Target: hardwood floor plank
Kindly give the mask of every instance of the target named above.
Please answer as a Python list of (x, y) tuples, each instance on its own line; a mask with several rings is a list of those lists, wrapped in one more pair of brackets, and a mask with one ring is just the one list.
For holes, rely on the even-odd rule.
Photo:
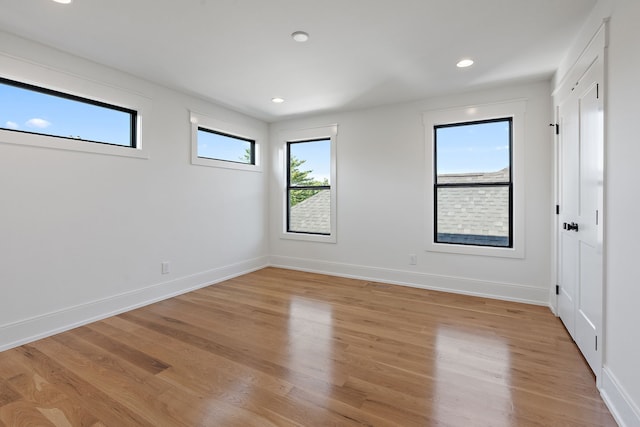
[(295, 363), (290, 364), (276, 363), (283, 357), (276, 352), (267, 350), (264, 346), (259, 346), (256, 352), (246, 351), (253, 347), (253, 343), (247, 341), (230, 339), (222, 334), (212, 331), (168, 317), (135, 311), (130, 313), (121, 314), (122, 318), (135, 322), (148, 328), (222, 357), (239, 362), (270, 375), (288, 379), (291, 383), (302, 384), (308, 387), (319, 387), (324, 388), (335, 386), (335, 392), (341, 394), (346, 398), (350, 398), (352, 393), (343, 391), (340, 386), (344, 383), (345, 375), (339, 371), (330, 375), (325, 372), (320, 375), (314, 375), (317, 371), (306, 369), (306, 365)]
[(7, 405), (0, 407), (0, 422), (13, 427), (31, 427), (35, 426), (42, 427), (58, 427), (44, 415), (35, 407), (28, 402), (24, 401), (15, 401)]
[(118, 318), (114, 318), (92, 325), (89, 327), (99, 329), (106, 334), (117, 334), (122, 341), (134, 343), (144, 347), (150, 355), (162, 355), (163, 359), (172, 365), (171, 369), (162, 372), (159, 376), (165, 378), (172, 376), (188, 382), (206, 385), (229, 384), (241, 382), (263, 389), (270, 393), (285, 395), (293, 386), (285, 380), (265, 374), (235, 361), (224, 358), (176, 340), (167, 339), (167, 337), (154, 331), (146, 329), (139, 329), (130, 334), (111, 325), (117, 325), (118, 327), (127, 322)]
[(12, 402), (20, 400), (23, 397), (9, 385), (6, 381), (2, 380), (0, 383), (0, 407), (7, 405)]
[(55, 405), (49, 405), (45, 406), (39, 405), (36, 407), (38, 411), (57, 427), (66, 426), (97, 427), (102, 427), (106, 426), (92, 414), (80, 406), (77, 402), (68, 399), (66, 400), (56, 402)]
[(268, 268), (0, 353), (0, 426), (219, 426), (258, 427), (361, 426), (400, 427), (423, 426), (554, 426), (607, 427), (616, 425), (598, 393), (593, 375), (558, 319), (543, 307), (275, 268)]
[[(113, 400), (142, 416), (154, 425), (161, 425), (165, 423), (178, 426), (189, 426), (185, 419), (181, 418), (172, 419), (163, 404), (158, 397), (170, 389), (170, 385), (145, 371), (83, 340), (78, 335), (65, 333), (56, 336), (39, 346), (40, 350), (49, 356), (56, 355), (60, 358), (60, 363), (66, 368), (75, 372), (83, 378), (95, 385), (103, 392), (111, 396)], [(190, 396), (183, 396), (182, 400), (187, 401)]]
[(9, 350), (19, 357), (21, 362), (25, 364), (30, 370), (52, 384), (64, 394), (78, 403), (81, 407), (85, 408), (103, 422), (109, 425), (136, 426), (145, 426), (152, 427), (153, 425), (135, 412), (128, 409), (119, 403), (111, 396), (102, 392), (90, 383), (84, 380), (74, 372), (65, 368), (57, 362), (59, 355), (48, 355), (38, 350), (35, 346), (40, 346), (48, 342), (53, 342), (49, 339), (44, 339), (32, 344), (19, 347), (15, 349)]
[(150, 357), (146, 354), (134, 348), (119, 341), (112, 339), (97, 332), (87, 327), (80, 327), (75, 330), (77, 335), (91, 343), (102, 348), (116, 356), (133, 364), (142, 369), (154, 374), (160, 373), (171, 366), (155, 358)]

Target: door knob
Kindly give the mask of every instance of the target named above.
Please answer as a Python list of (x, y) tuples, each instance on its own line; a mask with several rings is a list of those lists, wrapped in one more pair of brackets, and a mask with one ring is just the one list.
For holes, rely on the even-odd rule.
[(574, 231), (578, 232), (579, 231), (579, 227), (577, 223), (573, 222), (571, 223), (563, 223), (563, 228), (568, 231)]

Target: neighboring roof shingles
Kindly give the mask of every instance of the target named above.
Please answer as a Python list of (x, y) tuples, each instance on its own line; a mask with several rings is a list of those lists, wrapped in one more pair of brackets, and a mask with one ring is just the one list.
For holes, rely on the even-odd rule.
[[(467, 234), (485, 236), (509, 236), (509, 192), (508, 187), (488, 187), (467, 187), (439, 188), (438, 193), (438, 232), (452, 234)], [(438, 176), (439, 183), (504, 182), (509, 180), (509, 168), (495, 172), (479, 174), (448, 174)]]
[[(438, 233), (457, 235), (463, 234), (481, 236), (498, 236), (503, 237), (509, 235), (509, 196), (508, 187), (469, 187), (440, 189), (438, 195)], [(292, 207), (290, 211), (289, 230), (294, 231), (316, 233), (330, 233), (330, 190), (323, 190)], [(508, 181), (509, 168), (495, 172), (478, 174), (448, 174), (439, 176), (439, 183), (503, 182)]]
[(331, 232), (330, 217), (330, 205), (331, 201), (330, 194), (330, 190), (321, 190), (316, 194), (290, 208), (289, 226), (289, 230), (292, 231), (329, 234)]

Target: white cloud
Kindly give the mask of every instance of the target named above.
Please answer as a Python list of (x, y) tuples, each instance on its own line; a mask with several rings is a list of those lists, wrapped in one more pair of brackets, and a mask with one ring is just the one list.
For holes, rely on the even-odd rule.
[(46, 120), (39, 118), (32, 118), (25, 123), (29, 127), (33, 127), (43, 129), (48, 127), (52, 124)]
[(7, 121), (5, 124), (5, 127), (9, 129), (18, 129), (19, 127), (19, 125), (15, 122), (11, 121)]

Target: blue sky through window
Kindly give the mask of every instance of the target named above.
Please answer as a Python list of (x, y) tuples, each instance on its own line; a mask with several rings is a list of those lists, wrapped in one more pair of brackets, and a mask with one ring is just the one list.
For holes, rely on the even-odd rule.
[(247, 150), (251, 149), (252, 143), (246, 140), (204, 130), (198, 128), (197, 143), (197, 147), (198, 157), (219, 160), (243, 163), (251, 163), (251, 158), (246, 159)]
[(324, 139), (322, 140), (299, 143), (294, 143), (290, 144), (291, 155), (301, 160), (305, 160), (304, 164), (299, 167), (300, 171), (305, 171), (309, 170), (313, 171), (309, 176), (318, 182), (323, 182), (325, 178), (330, 182), (331, 148), (331, 143), (330, 139)]
[(36, 91), (0, 82), (0, 128), (10, 130), (26, 132), (126, 146), (131, 146), (131, 113)]
[(509, 119), (499, 121), (474, 123), (436, 128), (437, 142), (437, 174), (496, 172), (510, 166), (510, 124)]

